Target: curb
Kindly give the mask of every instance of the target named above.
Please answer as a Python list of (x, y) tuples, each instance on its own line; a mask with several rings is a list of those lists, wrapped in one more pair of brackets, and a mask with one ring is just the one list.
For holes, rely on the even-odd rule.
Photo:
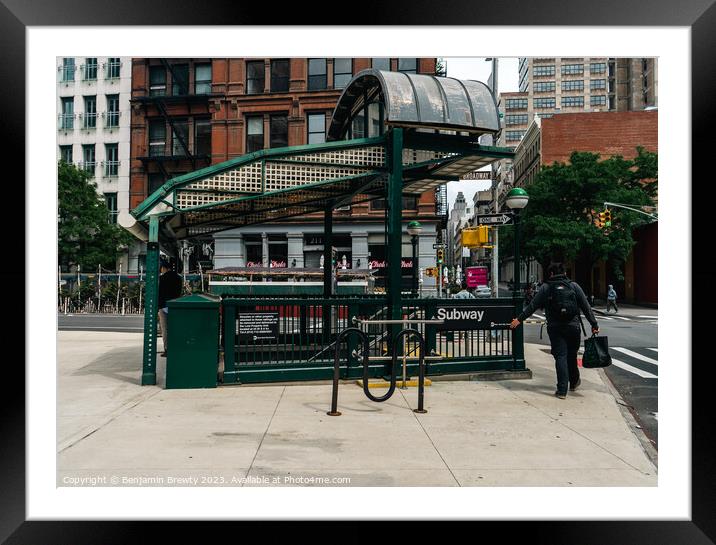
[(640, 426), (629, 408), (630, 407), (624, 400), (605, 372), (602, 368), (597, 368), (598, 372), (603, 382), (615, 399), (621, 413), (628, 426), (639, 442), (643, 450), (658, 473), (658, 452), (643, 430)]

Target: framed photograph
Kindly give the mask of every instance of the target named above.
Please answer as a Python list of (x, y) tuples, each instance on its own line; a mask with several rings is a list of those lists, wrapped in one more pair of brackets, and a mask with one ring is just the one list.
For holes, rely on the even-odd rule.
[[(714, 279), (691, 266), (689, 218), (708, 217), (703, 198), (692, 209), (692, 167), (706, 162), (714, 97), (715, 8), (711, 0), (607, 6), (581, 1), (566, 8), (551, 1), (475, 9), (468, 2), (443, 6), (384, 5), (380, 25), (359, 13), (350, 26), (317, 26), (305, 16), (265, 21), (265, 6), (214, 2), (170, 8), (158, 3), (120, 5), (7, 0), (0, 7), (6, 88), (2, 122), (27, 184), (6, 184), (14, 203), (25, 201), (26, 222), (7, 221), (10, 234), (27, 225), (25, 259), (8, 260), (9, 313), (24, 304), (26, 315), (24, 373), (15, 358), (7, 358), (3, 398), (0, 541), (9, 543), (113, 543), (139, 539), (140, 520), (411, 520), (486, 521), (510, 538), (536, 539), (539, 543), (716, 543), (714, 454), (707, 360), (692, 359), (692, 340), (707, 338), (707, 320), (691, 318), (690, 296)], [(511, 336), (510, 322), (522, 307), (490, 304), (490, 297), (533, 298), (540, 292), (530, 277), (547, 275), (539, 263), (503, 269), (492, 293), (484, 285), (494, 275), (485, 250), (456, 252), (437, 233), (435, 217), (442, 197), (446, 226), (450, 209), (472, 207), (477, 239), (482, 247), (495, 240), (476, 227), (501, 222), (502, 230), (536, 236), (522, 207), (533, 180), (517, 158), (531, 158), (530, 137), (541, 143), (542, 170), (569, 163), (572, 152), (611, 154), (626, 177), (641, 170), (662, 175), (654, 206), (605, 201), (603, 210), (591, 210), (589, 232), (606, 235), (624, 210), (668, 222), (659, 239), (656, 230), (638, 239), (642, 268), (600, 260), (588, 277), (587, 299), (602, 330), (610, 335), (611, 367), (567, 377), (549, 339), (538, 341), (540, 313), (523, 317), (524, 347), (503, 370), (498, 341), (522, 347), (523, 336)], [(325, 338), (354, 318), (348, 304), (329, 313), (322, 296), (391, 298), (391, 285), (407, 298), (447, 297), (457, 299), (414, 315), (422, 343), (404, 348), (431, 358), (427, 379), (435, 379), (418, 404), (418, 364), (404, 364), (414, 382), (385, 403), (372, 403), (354, 381), (368, 378), (347, 363), (340, 387), (333, 385), (332, 357), (321, 370), (311, 366), (340, 341)], [(109, 265), (94, 261), (91, 272), (63, 259), (59, 185), (64, 175), (93, 181), (109, 214), (108, 225), (124, 227), (124, 256)], [(201, 351), (203, 337), (219, 365), (201, 374), (169, 349), (169, 330), (189, 338), (192, 351)], [(300, 362), (280, 368), (267, 354), (267, 346), (305, 337), (321, 345)], [(454, 391), (437, 374), (520, 371), (512, 377), (494, 375), (499, 382), (455, 381)], [(275, 290), (280, 283), (322, 301), (322, 313)], [(181, 241), (183, 229), (209, 229), (194, 247)], [(413, 193), (388, 190), (392, 176), (414, 183)], [(621, 299), (653, 302), (652, 310), (629, 311)], [(503, 185), (493, 184), (498, 160), (511, 167)], [(225, 302), (248, 285), (252, 305)], [(182, 323), (182, 311), (206, 312), (200, 322)], [(564, 272), (584, 286), (575, 259)], [(289, 302), (267, 307), (260, 298), (285, 297)], [(489, 201), (501, 199), (507, 209), (491, 210)], [(392, 240), (382, 222), (399, 226)], [(356, 312), (367, 324), (379, 313)], [(172, 273), (178, 294), (166, 295)], [(375, 380), (388, 376), (373, 361)]]

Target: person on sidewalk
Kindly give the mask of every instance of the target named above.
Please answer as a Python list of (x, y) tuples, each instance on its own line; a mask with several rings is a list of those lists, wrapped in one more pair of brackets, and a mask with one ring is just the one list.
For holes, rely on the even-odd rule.
[(158, 293), (158, 316), (161, 328), (163, 341), (164, 351), (159, 355), (166, 358), (168, 343), (168, 312), (167, 301), (181, 297), (183, 287), (181, 278), (171, 267), (170, 263), (163, 258), (160, 263), (160, 273)]
[(609, 313), (610, 307), (613, 306), (615, 311), (615, 314), (618, 313), (618, 309), (616, 303), (617, 294), (612, 285), (608, 285), (607, 299), (607, 303), (606, 312)]
[(547, 329), (550, 340), (552, 354), (554, 358), (557, 378), (557, 388), (555, 395), (562, 400), (566, 398), (568, 386), (572, 392), (581, 384), (577, 362), (577, 354), (581, 343), (580, 324), (580, 308), (591, 325), (592, 334), (597, 334), (599, 330), (597, 321), (582, 289), (577, 283), (569, 280), (561, 263), (553, 263), (548, 268), (549, 280), (543, 284), (529, 305), (510, 324), (511, 329), (516, 328), (537, 309), (544, 308), (547, 322)]

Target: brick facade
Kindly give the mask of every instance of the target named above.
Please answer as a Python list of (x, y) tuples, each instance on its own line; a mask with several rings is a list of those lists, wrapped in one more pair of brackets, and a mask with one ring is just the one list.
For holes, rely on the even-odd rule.
[(652, 153), (658, 151), (658, 111), (642, 111), (640, 112), (602, 112), (562, 114), (549, 118), (542, 119), (541, 144), (541, 165), (552, 165), (555, 161), (567, 163), (572, 152), (579, 151), (598, 153), (604, 157), (620, 155), (627, 159), (633, 159), (636, 155), (636, 147), (641, 146)]

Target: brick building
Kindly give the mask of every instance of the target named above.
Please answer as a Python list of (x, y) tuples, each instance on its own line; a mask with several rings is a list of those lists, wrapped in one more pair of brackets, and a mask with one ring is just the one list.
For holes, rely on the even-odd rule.
[[(435, 58), (264, 58), (161, 59), (133, 58), (132, 79), (132, 142), (130, 196), (131, 206), (135, 207), (169, 178), (258, 150), (325, 142), (333, 110), (344, 88), (356, 73), (368, 68), (406, 72), (435, 74), (437, 63)], [(309, 216), (279, 223), (260, 225), (218, 233), (205, 242), (214, 242), (213, 253), (204, 254), (207, 244), (196, 244), (184, 266), (195, 271), (198, 261), (213, 267), (238, 266), (317, 267), (322, 253), (322, 218)], [(385, 261), (383, 217), (386, 203), (380, 199), (335, 211), (334, 242), (340, 258), (346, 257), (347, 267), (365, 268)], [(417, 217), (424, 225), (423, 237), (436, 239), (443, 218), (437, 214), (436, 193), (431, 191), (416, 198), (404, 197), (406, 222)], [(352, 128), (352, 138), (376, 136), (383, 127), (356, 126)], [(405, 256), (411, 256), (409, 239), (405, 244)]]
[[(556, 162), (568, 163), (570, 155), (575, 151), (598, 153), (604, 158), (618, 154), (626, 159), (633, 159), (637, 154), (636, 146), (641, 146), (647, 151), (658, 152), (658, 111), (623, 111), (562, 114), (548, 118), (535, 118), (515, 151), (513, 166), (514, 186), (528, 187), (541, 167)], [(624, 281), (618, 281), (614, 276), (608, 263), (595, 264), (593, 274), (594, 284), (590, 286), (588, 270), (578, 264), (570, 264), (570, 274), (598, 298), (603, 297), (608, 284), (614, 285), (622, 300), (637, 303), (658, 304), (658, 223), (654, 222), (634, 231), (634, 238), (638, 241), (624, 266)], [(511, 278), (512, 263), (509, 263), (502, 278)]]

